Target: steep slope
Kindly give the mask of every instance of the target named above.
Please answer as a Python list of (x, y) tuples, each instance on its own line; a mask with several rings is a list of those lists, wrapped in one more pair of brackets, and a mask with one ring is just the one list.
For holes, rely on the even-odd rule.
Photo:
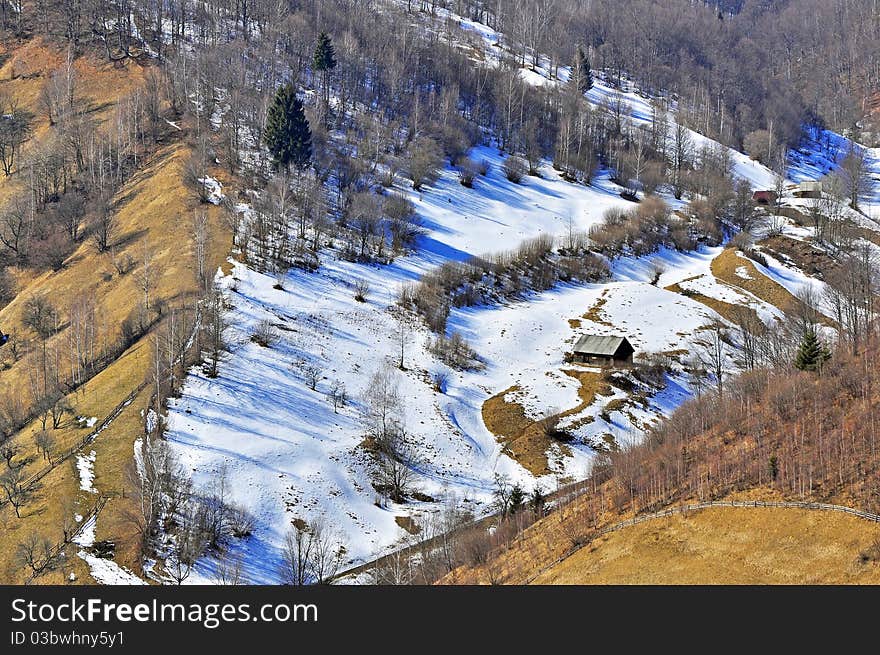
[[(463, 566), (443, 580), (448, 583), (558, 581), (567, 583), (612, 582), (855, 582), (875, 580), (874, 549), (879, 533), (875, 522), (818, 509), (746, 507), (724, 507), (653, 519), (604, 535), (606, 530), (632, 517), (648, 516), (665, 508), (716, 500), (832, 503), (872, 513), (879, 508), (874, 491), (880, 470), (874, 427), (880, 402), (876, 390), (876, 342), (876, 336), (858, 355), (839, 354), (823, 375), (759, 370), (730, 385), (723, 400), (709, 394), (686, 404), (635, 448), (605, 458), (585, 483), (557, 502), (553, 511), (505, 542), (497, 543), (487, 561)], [(723, 557), (733, 558), (727, 572), (711, 568)]]
[[(51, 363), (73, 387), (56, 406), (65, 408), (55, 427), (49, 419), (48, 431), (52, 440), (48, 458), (38, 451), (35, 438), (44, 428), (42, 415), (28, 421), (3, 446), (15, 448), (17, 466), (31, 491), (18, 519), (9, 501), (0, 508), (3, 528), (0, 538), (0, 579), (22, 584), (31, 574), (20, 562), (19, 544), (27, 542), (32, 534), (54, 545), (88, 521), (90, 511), (100, 506), (100, 514), (77, 544), (67, 544), (64, 565), (39, 577), (39, 583), (62, 583), (72, 572), (78, 581), (92, 580), (76, 552), (93, 540), (110, 540), (116, 544), (116, 560), (139, 573), (141, 564), (132, 522), (131, 484), (124, 472), (132, 460), (134, 439), (143, 431), (143, 410), (150, 405), (151, 388), (147, 383), (155, 346), (149, 329), (125, 343), (124, 324), (142, 307), (146, 285), (154, 307), (179, 308), (193, 303), (199, 289), (194, 272), (193, 215), (198, 210), (208, 214), (208, 261), (215, 267), (224, 260), (227, 243), (216, 208), (198, 208), (192, 193), (182, 185), (182, 167), (191, 150), (183, 141), (184, 132), (169, 127), (163, 143), (155, 147), (110, 202), (115, 218), (111, 252), (99, 253), (90, 235), (93, 213), (82, 217), (82, 239), (58, 271), (19, 270), (15, 298), (0, 311), (0, 327), (15, 340), (0, 353), (4, 363), (0, 374), (5, 416), (14, 416), (13, 407), (26, 405), (39, 382), (38, 371), (47, 364), (40, 358), (49, 353)], [(75, 60), (77, 95), (100, 132), (112, 129), (116, 107), (143, 86), (143, 69), (133, 61), (113, 65), (85, 56)], [(61, 54), (34, 39), (13, 50), (2, 71), (4, 91), (37, 116), (33, 137), (25, 145), (25, 155), (51, 141), (54, 131), (38, 107), (39, 90), (50, 72), (65, 62)], [(23, 324), (23, 314), (30, 298), (43, 297), (53, 306), (61, 329), (43, 341)], [(68, 378), (76, 348), (86, 343), (95, 359), (74, 378)], [(14, 175), (0, 182), (0, 194), (17, 185), (20, 176)], [(114, 565), (98, 562), (104, 571)]]
[(597, 538), (587, 546), (534, 579), (535, 584), (880, 584), (880, 566), (877, 549), (880, 542), (880, 527), (875, 523), (843, 514), (787, 508), (715, 508), (655, 521), (650, 521)]
[[(230, 498), (257, 518), (252, 536), (235, 544), (230, 553), (246, 581), (277, 582), (285, 535), (292, 523), (323, 521), (342, 536), (349, 564), (365, 560), (412, 539), (412, 533), (431, 523), (450, 499), (457, 498), (471, 514), (490, 513), (498, 475), (525, 488), (550, 490), (587, 474), (598, 453), (640, 442), (649, 427), (691, 396), (692, 359), (704, 350), (709, 325), (734, 326), (733, 307), (746, 307), (771, 326), (797, 303), (793, 294), (813, 281), (788, 265), (772, 262), (768, 267), (721, 246), (687, 253), (664, 250), (649, 258), (622, 257), (612, 264), (613, 281), (600, 284), (562, 284), (542, 294), (526, 294), (518, 302), (451, 308), (446, 334), (461, 334), (480, 359), (473, 371), (449, 368), (429, 347), (435, 336), (421, 324), (401, 325), (395, 304), (401, 289), (442, 264), (514, 248), (533, 236), (560, 236), (598, 224), (606, 208), (629, 206), (604, 171), (590, 187), (566, 182), (545, 161), (540, 174), (517, 186), (502, 176), (502, 160), (494, 148), (475, 148), (469, 157), (490, 164), (487, 176), (477, 176), (473, 190), (460, 186), (455, 169), (445, 168), (437, 182), (416, 193), (399, 183), (394, 189), (411, 197), (425, 231), (412, 253), (385, 267), (348, 262), (338, 250), (326, 250), (316, 273), (296, 269), (278, 276), (259, 273), (237, 256), (231, 273), (220, 280), (232, 304), (230, 350), (215, 380), (193, 369), (180, 399), (171, 402), (168, 435), (185, 467), (193, 470), (197, 484), (208, 485), (222, 470)], [(659, 353), (668, 368), (659, 385), (642, 384), (626, 377), (582, 403), (580, 380), (566, 371), (565, 353), (583, 332), (628, 335), (640, 354)], [(365, 418), (369, 391), (384, 370), (403, 399), (400, 418), (413, 451), (411, 489), (407, 502), (394, 502), (378, 487)], [(561, 416), (560, 426), (571, 431), (571, 441), (531, 440), (522, 457), (506, 446), (507, 435), (490, 430), (484, 418), (485, 402), (497, 397), (521, 416), (526, 430), (547, 416)], [(484, 65), (497, 65), (502, 35), (442, 10), (432, 29), (448, 34), (438, 21), (447, 19), (478, 36), (469, 43)], [(619, 93), (599, 79), (587, 98), (595, 107), (621, 97), (633, 122), (647, 126), (652, 113), (650, 100), (633, 88)], [(774, 173), (741, 153), (728, 149), (734, 175), (757, 188), (772, 188)], [(521, 69), (523, 78), (536, 85), (557, 84), (569, 75), (564, 66), (555, 79), (546, 60), (535, 69)], [(213, 581), (222, 563), (206, 557), (188, 582)], [(729, 373), (740, 367), (735, 330), (722, 364)], [(688, 135), (696, 146), (712, 142), (690, 129)], [(341, 384), (345, 384), (347, 403), (333, 405)], [(364, 281), (369, 289), (364, 303), (354, 299)], [(684, 204), (664, 195), (676, 210)], [(730, 258), (743, 258), (729, 271)]]

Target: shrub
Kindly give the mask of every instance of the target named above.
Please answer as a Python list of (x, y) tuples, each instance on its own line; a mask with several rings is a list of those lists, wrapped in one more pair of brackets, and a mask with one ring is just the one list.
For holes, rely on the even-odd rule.
[(429, 350), (444, 363), (459, 370), (468, 370), (479, 368), (480, 364), (478, 356), (465, 339), (457, 332), (453, 332), (449, 338), (441, 335), (429, 343)]
[(278, 334), (276, 329), (270, 320), (266, 319), (260, 321), (251, 337), (252, 341), (263, 347), (270, 347), (278, 340)]
[(370, 291), (370, 286), (368, 282), (363, 279), (358, 279), (355, 284), (355, 292), (354, 299), (358, 302), (366, 302), (368, 295)]
[(520, 157), (514, 155), (510, 155), (505, 160), (503, 166), (503, 170), (507, 179), (512, 182), (517, 184), (521, 183), (528, 170), (528, 163)]
[(432, 386), (435, 391), (439, 393), (445, 393), (449, 378), (449, 374), (445, 371), (437, 371), (431, 375)]
[(478, 174), (478, 165), (469, 158), (462, 159), (457, 168), (458, 175), (460, 183), (467, 188), (472, 188), (474, 180)]
[(429, 184), (437, 178), (438, 170), (442, 165), (442, 156), (436, 141), (430, 138), (424, 137), (415, 140), (411, 146), (408, 161), (408, 171), (414, 190), (420, 190), (424, 184)]

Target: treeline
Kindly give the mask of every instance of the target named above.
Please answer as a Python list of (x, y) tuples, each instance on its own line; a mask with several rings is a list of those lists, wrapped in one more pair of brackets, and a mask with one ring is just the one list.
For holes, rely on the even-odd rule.
[(404, 307), (415, 309), (424, 319), (431, 329), (442, 334), (445, 330), (447, 319), (452, 308), (495, 303), (522, 297), (529, 292), (548, 290), (561, 281), (596, 282), (607, 278), (609, 274), (608, 263), (588, 249), (589, 240), (586, 234), (573, 232), (557, 246), (556, 239), (550, 235), (540, 236), (527, 240), (514, 250), (460, 262), (451, 261), (422, 276), (419, 282), (403, 287), (399, 300)]
[(481, 20), (504, 32), (523, 63), (537, 63), (536, 52), (551, 55), (551, 66), (571, 62), (578, 44), (590, 49), (593, 67), (608, 70), (617, 83), (626, 84), (630, 75), (639, 87), (653, 94), (668, 91), (676, 93), (680, 111), (698, 131), (726, 144), (741, 147), (752, 133), (763, 132), (770, 159), (777, 159), (780, 146), (796, 146), (803, 123), (825, 123), (839, 130), (853, 127), (864, 111), (864, 101), (880, 84), (880, 71), (877, 67), (880, 19), (873, 3), (860, 0), (789, 0), (771, 3), (754, 0), (730, 3), (640, 0), (623, 3), (612, 0), (598, 0), (587, 5), (569, 0), (459, 0), (452, 8), (468, 17)]

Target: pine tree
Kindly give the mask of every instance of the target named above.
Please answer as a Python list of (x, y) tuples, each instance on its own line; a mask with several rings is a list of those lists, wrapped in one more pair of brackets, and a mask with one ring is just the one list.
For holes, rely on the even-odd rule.
[(542, 492), (540, 487), (536, 486), (530, 498), (530, 505), (536, 518), (540, 518), (543, 514), (546, 500)]
[(329, 104), (329, 93), (330, 89), (329, 80), (329, 76), (331, 72), (336, 66), (335, 51), (330, 38), (323, 30), (319, 35), (313, 58), (313, 67), (316, 72), (320, 72), (322, 76), (323, 95), (325, 104)]
[(571, 72), (571, 81), (576, 87), (580, 94), (584, 94), (593, 87), (593, 78), (590, 66), (589, 58), (581, 46), (578, 46)]
[(830, 358), (830, 354), (825, 346), (821, 343), (814, 327), (809, 327), (804, 332), (795, 360), (795, 367), (800, 370), (809, 371), (819, 371), (826, 360)]
[(335, 51), (329, 36), (323, 30), (319, 35), (313, 59), (313, 66), (316, 71), (324, 72), (332, 70), (336, 66)]
[(515, 484), (511, 490), (510, 497), (510, 507), (509, 512), (511, 515), (516, 513), (522, 506), (525, 500), (525, 492), (519, 484)]
[(286, 84), (278, 89), (272, 104), (268, 111), (264, 140), (272, 155), (275, 167), (287, 169), (292, 164), (301, 169), (306, 168), (311, 160), (312, 149), (310, 128), (301, 102), (297, 97), (293, 84)]

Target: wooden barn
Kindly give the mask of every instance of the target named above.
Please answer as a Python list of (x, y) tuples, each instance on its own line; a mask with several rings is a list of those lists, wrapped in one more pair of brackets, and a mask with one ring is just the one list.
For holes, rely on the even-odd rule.
[(582, 335), (574, 345), (572, 360), (576, 362), (606, 366), (613, 366), (632, 363), (633, 359), (634, 349), (626, 337), (614, 336)]
[(753, 194), (753, 200), (756, 204), (763, 205), (769, 205), (775, 203), (777, 196), (776, 192), (772, 190), (756, 190)]

